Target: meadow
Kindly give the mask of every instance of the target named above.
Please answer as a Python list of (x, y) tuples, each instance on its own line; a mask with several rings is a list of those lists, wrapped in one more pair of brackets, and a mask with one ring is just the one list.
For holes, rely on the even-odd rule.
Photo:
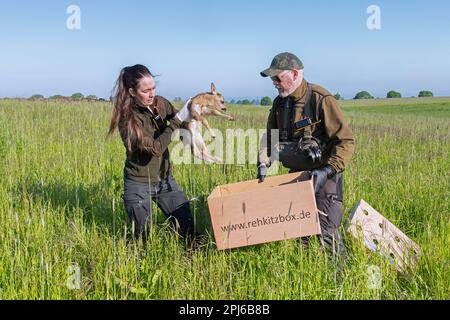
[[(450, 299), (450, 263), (450, 178), (450, 99), (420, 99), (357, 101), (342, 101), (341, 106), (356, 136), (356, 155), (344, 174), (344, 222), (357, 200), (364, 199), (420, 245), (422, 252), (416, 269), (401, 274), (385, 259), (367, 249), (343, 230), (348, 259), (340, 282), (335, 279), (335, 268), (315, 239), (307, 250), (296, 239), (224, 251), (216, 251), (206, 199), (215, 186), (256, 178), (256, 165), (249, 163), (242, 165), (178, 165), (174, 167), (174, 177), (190, 199), (198, 231), (207, 237), (206, 246), (197, 250), (188, 250), (170, 229), (161, 212), (154, 206), (155, 226), (146, 245), (130, 239), (130, 222), (122, 205), (124, 148), (118, 134), (106, 139), (112, 108), (109, 102), (32, 101), (8, 99), (0, 102), (0, 299), (296, 299)], [(228, 128), (265, 128), (269, 107), (231, 105), (228, 112), (238, 120), (230, 123), (210, 117), (210, 125), (223, 131)], [(381, 285), (378, 289), (370, 288), (369, 270), (374, 265), (381, 271)]]

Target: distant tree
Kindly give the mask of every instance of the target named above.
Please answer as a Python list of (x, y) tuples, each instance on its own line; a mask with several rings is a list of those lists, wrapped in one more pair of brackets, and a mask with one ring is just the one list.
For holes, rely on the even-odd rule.
[(242, 105), (250, 105), (251, 103), (248, 99), (244, 99), (243, 101), (242, 99)]
[(81, 93), (76, 93), (72, 94), (71, 98), (75, 100), (82, 100), (84, 97), (85, 96)]
[(53, 95), (48, 98), (49, 100), (64, 99), (65, 97), (61, 95)]
[(104, 102), (107, 101), (103, 98), (99, 98), (98, 101)]
[(337, 92), (334, 96), (336, 100), (341, 100), (342, 98), (340, 94), (338, 93)]
[(98, 99), (96, 95), (88, 95), (86, 98), (86, 99), (91, 100), (97, 100)]
[(39, 94), (35, 94), (33, 95), (28, 99), (31, 100), (40, 100), (45, 99), (43, 95)]
[(236, 104), (235, 100), (233, 98), (230, 102), (230, 104)]
[(112, 96), (110, 96), (109, 99), (110, 102), (113, 102), (114, 101), (114, 97)]
[(400, 93), (396, 91), (392, 90), (387, 93), (387, 98), (400, 98), (402, 97), (401, 93)]
[(266, 96), (264, 96), (261, 100), (261, 105), (264, 106), (268, 106), (272, 105), (272, 101), (270, 97)]
[(432, 97), (434, 96), (432, 92), (431, 91), (427, 91), (423, 90), (425, 91), (420, 91), (420, 92), (418, 96), (419, 97)]
[(176, 102), (181, 102), (182, 101), (181, 97), (175, 97), (174, 100)]
[(354, 98), (355, 99), (374, 99), (374, 98), (369, 92), (365, 91), (360, 91), (362, 92), (358, 92)]

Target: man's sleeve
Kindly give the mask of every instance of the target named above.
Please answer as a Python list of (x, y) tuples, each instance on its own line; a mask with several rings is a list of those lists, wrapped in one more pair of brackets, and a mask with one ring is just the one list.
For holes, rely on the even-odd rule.
[(328, 150), (332, 152), (328, 160), (328, 164), (332, 166), (337, 173), (344, 171), (346, 166), (348, 165), (354, 154), (355, 148), (355, 138), (353, 133), (349, 127), (343, 113), (338, 104), (337, 100), (333, 96), (328, 96), (322, 99), (322, 112), (323, 110), (322, 119), (326, 132), (330, 140), (331, 145)]

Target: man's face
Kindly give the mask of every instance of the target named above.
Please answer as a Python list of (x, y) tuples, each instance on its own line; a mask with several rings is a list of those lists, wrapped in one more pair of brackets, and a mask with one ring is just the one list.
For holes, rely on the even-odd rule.
[(294, 82), (298, 76), (298, 71), (296, 70), (286, 70), (282, 72), (277, 76), (271, 77), (273, 84), (278, 91), (281, 97), (285, 97), (289, 95), (292, 91), (294, 86)]
[(145, 76), (140, 79), (138, 83), (137, 87), (135, 90), (131, 89), (130, 90), (131, 95), (133, 96), (137, 103), (141, 106), (150, 106), (154, 102), (154, 98), (156, 94), (156, 85), (154, 80), (153, 77), (149, 76)]

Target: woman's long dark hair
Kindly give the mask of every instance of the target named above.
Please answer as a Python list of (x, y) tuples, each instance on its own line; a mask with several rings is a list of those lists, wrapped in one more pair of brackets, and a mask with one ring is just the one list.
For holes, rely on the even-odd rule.
[(133, 66), (129, 66), (122, 69), (114, 87), (115, 94), (114, 95), (114, 108), (108, 134), (109, 137), (118, 127), (120, 122), (124, 120), (127, 133), (127, 138), (126, 145), (128, 150), (132, 151), (131, 136), (136, 136), (138, 145), (142, 146), (143, 142), (142, 130), (138, 124), (138, 121), (136, 113), (137, 112), (133, 98), (129, 92), (130, 87), (136, 91), (139, 80), (144, 77), (149, 76), (153, 77), (152, 73), (143, 65), (138, 64)]

